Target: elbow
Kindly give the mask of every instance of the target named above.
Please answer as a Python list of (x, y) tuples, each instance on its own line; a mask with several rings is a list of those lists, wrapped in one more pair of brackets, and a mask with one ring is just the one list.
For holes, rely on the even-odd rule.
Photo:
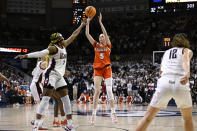
[(89, 36), (89, 33), (87, 32), (84, 34), (87, 36)]

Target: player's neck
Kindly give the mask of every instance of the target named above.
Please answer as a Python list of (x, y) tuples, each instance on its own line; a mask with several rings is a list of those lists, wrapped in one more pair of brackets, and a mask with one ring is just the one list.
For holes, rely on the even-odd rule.
[(106, 46), (106, 43), (101, 43), (100, 41), (100, 46), (104, 46), (102, 47)]

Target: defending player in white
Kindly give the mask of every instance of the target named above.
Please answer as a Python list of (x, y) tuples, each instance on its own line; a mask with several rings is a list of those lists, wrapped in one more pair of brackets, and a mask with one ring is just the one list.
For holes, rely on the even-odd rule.
[(192, 118), (192, 102), (189, 85), (190, 71), (190, 61), (193, 55), (192, 51), (188, 48), (190, 48), (190, 44), (187, 38), (186, 34), (182, 33), (178, 34), (176, 34), (173, 39), (172, 44), (173, 48), (170, 49), (165, 52), (162, 61), (160, 69), (160, 72), (161, 78), (158, 79), (157, 84), (157, 88), (145, 115), (139, 122), (135, 130), (136, 131), (146, 131), (146, 130), (148, 126), (160, 110), (161, 109), (166, 108), (167, 105), (171, 98), (173, 98), (181, 112), (184, 121), (184, 125), (185, 131), (194, 131), (194, 128)]
[[(42, 75), (45, 69), (47, 68), (48, 64), (47, 60), (47, 56), (43, 56), (43, 57), (37, 59), (39, 59), (36, 65), (36, 66), (32, 72), (33, 77), (30, 87), (31, 93), (33, 96), (35, 103), (36, 107), (35, 108), (35, 113), (37, 109), (41, 99), (41, 96), (43, 92), (43, 88), (44, 87), (40, 86), (42, 79)], [(42, 122), (43, 124), (43, 120), (42, 118), (40, 125), (38, 129), (41, 130), (48, 129), (45, 127), (43, 127)], [(34, 125), (34, 121), (36, 120), (32, 120), (31, 124)]]
[(41, 118), (44, 114), (47, 109), (49, 104), (49, 100), (52, 95), (53, 91), (53, 89), (56, 89), (57, 93), (61, 98), (63, 105), (65, 113), (67, 116), (68, 124), (63, 128), (67, 131), (71, 131), (73, 130), (72, 117), (72, 113), (70, 100), (68, 94), (67, 84), (64, 79), (63, 77), (65, 73), (65, 71), (67, 60), (67, 55), (66, 48), (79, 34), (82, 29), (85, 25), (86, 24), (82, 22), (80, 26), (76, 29), (68, 39), (64, 40), (64, 39), (60, 33), (55, 33), (51, 35), (51, 43), (50, 43), (48, 48), (41, 51), (31, 53), (24, 55), (19, 55), (14, 58), (21, 58), (19, 59), (28, 58), (36, 58), (48, 55), (50, 56), (49, 61), (49, 66), (45, 70), (43, 73), (43, 82), (44, 86), (43, 91), (43, 96), (37, 111), (36, 118), (33, 129), (33, 131), (38, 131), (38, 128), (41, 122)]

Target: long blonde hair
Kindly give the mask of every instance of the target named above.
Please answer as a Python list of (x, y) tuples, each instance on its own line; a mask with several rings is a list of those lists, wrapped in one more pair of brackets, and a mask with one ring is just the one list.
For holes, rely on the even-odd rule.
[(176, 34), (173, 39), (172, 43), (172, 47), (179, 47), (190, 48), (190, 43), (188, 39), (187, 40), (187, 35), (184, 33), (179, 33), (181, 34)]

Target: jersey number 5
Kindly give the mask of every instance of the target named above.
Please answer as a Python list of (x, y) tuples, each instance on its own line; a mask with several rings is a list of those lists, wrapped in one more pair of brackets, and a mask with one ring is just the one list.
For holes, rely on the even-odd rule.
[(100, 53), (100, 59), (104, 59), (104, 53)]
[(169, 59), (173, 59), (177, 58), (177, 49), (172, 49), (174, 50), (170, 50), (170, 54)]

